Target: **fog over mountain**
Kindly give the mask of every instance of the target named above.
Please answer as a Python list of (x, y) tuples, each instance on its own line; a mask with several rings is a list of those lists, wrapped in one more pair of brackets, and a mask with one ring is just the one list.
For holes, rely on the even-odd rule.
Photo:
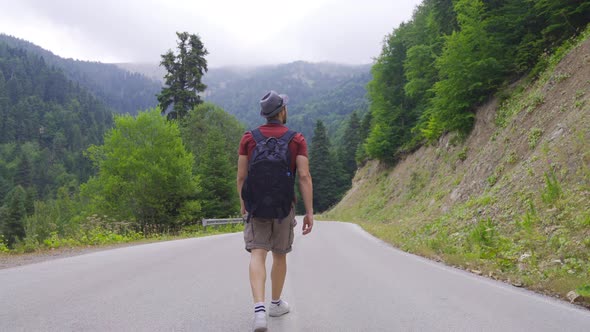
[(23, 38), (66, 58), (115, 63), (158, 62), (160, 54), (175, 47), (175, 31), (186, 31), (200, 35), (210, 54), (207, 58), (211, 67), (287, 63), (301, 60), (314, 62), (325, 61), (353, 64), (369, 63), (379, 54), (384, 34), (392, 32), (393, 28), (411, 17), (412, 12), (420, 0), (399, 1), (379, 0), (369, 0), (361, 3), (353, 0), (303, 0), (288, 2), (279, 2), (268, 0), (239, 1), (227, 0), (189, 2), (178, 0), (145, 2), (139, 0), (117, 1), (22, 0), (16, 1), (1, 0), (0, 32)]

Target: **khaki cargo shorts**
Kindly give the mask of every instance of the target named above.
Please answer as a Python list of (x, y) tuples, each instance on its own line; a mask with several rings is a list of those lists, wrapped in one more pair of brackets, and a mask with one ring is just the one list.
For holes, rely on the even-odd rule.
[(245, 248), (249, 253), (253, 249), (263, 249), (280, 254), (285, 254), (291, 251), (294, 237), (294, 228), (296, 224), (294, 209), (292, 209), (289, 215), (282, 219), (265, 219), (252, 217), (249, 222), (245, 224), (244, 234)]

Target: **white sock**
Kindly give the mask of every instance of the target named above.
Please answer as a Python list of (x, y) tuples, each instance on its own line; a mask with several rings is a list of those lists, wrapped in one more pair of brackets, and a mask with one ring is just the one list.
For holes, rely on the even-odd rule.
[(255, 314), (258, 315), (266, 315), (265, 303), (263, 302), (257, 302), (259, 303), (255, 303), (254, 308)]
[(277, 306), (281, 303), (281, 299), (277, 299), (279, 300), (272, 300), (271, 303), (273, 305), (277, 305)]

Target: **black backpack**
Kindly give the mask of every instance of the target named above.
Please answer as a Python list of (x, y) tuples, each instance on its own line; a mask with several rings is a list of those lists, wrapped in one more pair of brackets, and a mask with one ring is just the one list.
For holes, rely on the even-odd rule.
[(259, 129), (251, 131), (256, 144), (249, 161), (248, 174), (243, 185), (241, 194), (244, 201), (246, 209), (249, 213), (248, 220), (252, 217), (273, 219), (277, 218), (282, 219), (289, 215), (294, 199), (294, 192), (295, 174), (291, 170), (291, 157), (288, 145), (295, 135), (295, 131), (289, 130), (279, 138), (263, 136)]

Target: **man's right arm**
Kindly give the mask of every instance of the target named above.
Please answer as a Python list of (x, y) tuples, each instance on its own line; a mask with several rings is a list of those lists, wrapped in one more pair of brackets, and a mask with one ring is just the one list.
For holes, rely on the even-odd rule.
[(297, 171), (299, 179), (299, 187), (305, 208), (306, 212), (304, 219), (303, 228), (303, 236), (311, 232), (313, 225), (313, 191), (312, 178), (309, 169), (309, 161), (307, 157), (299, 154), (296, 158), (296, 163)]
[(238, 161), (237, 180), (237, 189), (240, 200), (241, 210), (242, 217), (243, 216), (247, 213), (244, 202), (241, 196), (241, 193), (243, 185), (247, 176), (248, 168), (248, 159), (247, 155), (239, 155)]

